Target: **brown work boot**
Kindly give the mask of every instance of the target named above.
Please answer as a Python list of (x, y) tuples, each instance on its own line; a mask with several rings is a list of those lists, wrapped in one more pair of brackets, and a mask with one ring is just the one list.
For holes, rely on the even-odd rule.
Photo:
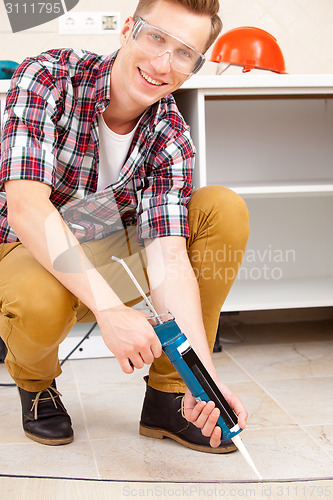
[(51, 385), (47, 388), (38, 392), (30, 392), (18, 387), (22, 406), (22, 418), (23, 428), (26, 436), (33, 440), (46, 445), (64, 445), (72, 442), (74, 438), (70, 417), (60, 399), (61, 394), (56, 388), (55, 379)]
[(214, 448), (209, 445), (210, 438), (203, 436), (200, 429), (193, 424), (187, 421), (183, 413), (183, 407), (184, 393), (169, 393), (156, 390), (148, 385), (148, 377), (145, 377), (146, 384), (146, 392), (141, 415), (140, 426), (140, 435), (161, 439), (165, 438), (170, 438), (189, 448), (199, 451), (211, 453), (229, 453), (237, 450), (237, 448), (231, 440), (222, 441), (219, 447)]

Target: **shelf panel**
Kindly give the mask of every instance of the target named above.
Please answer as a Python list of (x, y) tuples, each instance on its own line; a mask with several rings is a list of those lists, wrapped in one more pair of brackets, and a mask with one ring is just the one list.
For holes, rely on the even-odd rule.
[(282, 309), (316, 307), (329, 307), (333, 306), (333, 275), (326, 277), (318, 277), (304, 278), (260, 281), (248, 280), (244, 281), (236, 280), (222, 309), (222, 312), (257, 310)]
[(206, 179), (208, 184), (214, 183), (249, 189), (248, 194), (254, 187), (254, 194), (281, 193), (323, 192), (327, 185), (330, 192), (333, 183), (332, 168), (333, 144), (332, 140), (333, 124), (333, 99), (294, 99), (290, 100), (273, 98), (268, 100), (228, 100), (216, 102), (208, 101), (205, 106), (206, 114), (206, 150), (202, 153), (207, 171)]
[(333, 93), (333, 74), (319, 74), (321, 75), (309, 74), (282, 75), (269, 72), (263, 72), (259, 74), (250, 73), (237, 75), (196, 75), (192, 77), (183, 84), (181, 89), (202, 89), (205, 95), (279, 95), (286, 95), (305, 94), (312, 95), (316, 94)]
[[(237, 185), (225, 185), (240, 195), (249, 197), (272, 196), (312, 196), (329, 195), (333, 194), (333, 183), (321, 184), (301, 184), (293, 185), (292, 183), (288, 184), (273, 184), (261, 185), (245, 185), (241, 186)], [(221, 181), (213, 181), (209, 184), (221, 184)]]

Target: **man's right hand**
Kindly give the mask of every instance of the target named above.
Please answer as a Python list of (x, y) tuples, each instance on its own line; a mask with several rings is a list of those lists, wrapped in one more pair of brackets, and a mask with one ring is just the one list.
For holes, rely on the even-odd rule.
[(101, 331), (103, 339), (106, 345), (116, 357), (124, 373), (131, 374), (135, 368), (140, 369), (146, 364), (151, 364), (155, 358), (162, 354), (162, 348), (159, 340), (153, 328), (147, 320), (149, 315), (141, 311), (136, 310), (123, 305), (121, 305), (95, 313), (97, 321)]

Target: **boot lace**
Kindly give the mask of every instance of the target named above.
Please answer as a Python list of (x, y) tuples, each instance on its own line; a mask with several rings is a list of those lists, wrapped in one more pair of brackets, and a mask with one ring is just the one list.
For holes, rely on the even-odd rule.
[[(56, 398), (63, 395), (60, 392), (52, 386), (49, 386), (49, 387), (45, 389), (40, 391), (36, 394), (36, 398), (32, 400), (33, 402), (32, 406), (30, 411), (34, 411), (34, 419), (37, 420), (38, 416), (38, 406), (39, 402), (42, 402), (52, 400), (53, 403), (56, 409), (57, 407), (58, 409), (57, 404), (55, 398)], [(42, 398), (41, 395), (45, 392), (49, 393), (49, 397), (46, 397)], [(51, 391), (55, 392), (54, 393), (53, 395)]]
[(176, 399), (182, 398), (181, 399), (181, 403), (180, 407), (178, 411), (179, 412), (181, 413), (182, 417), (186, 419), (184, 411), (184, 395), (180, 395), (175, 398)]

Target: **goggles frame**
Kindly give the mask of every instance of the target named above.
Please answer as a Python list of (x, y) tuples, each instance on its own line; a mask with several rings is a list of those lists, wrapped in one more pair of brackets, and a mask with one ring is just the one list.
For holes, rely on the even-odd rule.
[[(133, 40), (138, 46), (142, 50), (147, 54), (153, 57), (159, 57), (163, 55), (168, 51), (170, 55), (170, 65), (173, 67), (174, 71), (190, 76), (198, 72), (202, 67), (206, 60), (205, 55), (199, 52), (188, 44), (179, 38), (155, 26), (151, 25), (144, 20), (140, 17), (137, 17), (134, 19), (135, 23), (132, 30), (131, 36)], [(182, 71), (174, 68), (173, 63), (173, 50), (168, 49), (162, 50), (159, 54), (153, 55), (141, 47), (137, 40), (140, 32), (145, 26), (151, 28), (176, 41), (180, 43), (191, 51), (198, 56), (197, 62), (194, 65), (193, 69), (189, 72)]]

